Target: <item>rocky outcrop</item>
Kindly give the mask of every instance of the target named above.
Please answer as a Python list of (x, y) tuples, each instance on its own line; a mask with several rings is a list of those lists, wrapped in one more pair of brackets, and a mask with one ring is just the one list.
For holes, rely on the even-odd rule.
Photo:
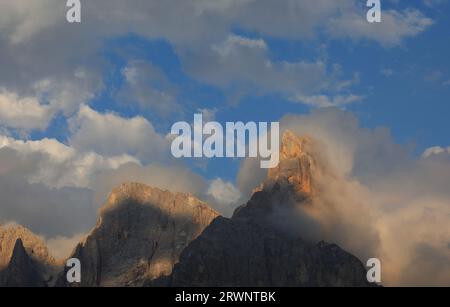
[(50, 254), (43, 240), (24, 227), (19, 225), (9, 225), (4, 227), (0, 227), (0, 284), (4, 286), (16, 286), (32, 287), (39, 286), (39, 287), (51, 285), (55, 282), (55, 278), (59, 269), (58, 263)]
[(17, 239), (10, 262), (6, 269), (4, 273), (4, 279), (3, 284), (7, 287), (43, 287), (47, 286), (45, 281), (38, 268), (38, 266), (28, 255), (23, 244), (21, 239)]
[(306, 206), (310, 205), (311, 199), (315, 193), (314, 186), (314, 172), (319, 169), (313, 153), (314, 142), (309, 137), (299, 137), (287, 130), (283, 135), (280, 150), (280, 161), (276, 168), (269, 169), (267, 179), (256, 188), (250, 200), (245, 204), (237, 208), (233, 214), (233, 218), (243, 219), (257, 223), (273, 223), (273, 215), (283, 211), (288, 211), (299, 205)]
[(314, 143), (309, 137), (299, 137), (290, 131), (286, 131), (283, 135), (280, 150), (280, 161), (277, 167), (268, 170), (268, 177), (262, 186), (265, 190), (269, 189), (275, 184), (287, 186), (298, 194), (312, 194), (313, 190), (313, 172), (316, 167), (316, 162), (311, 153)]
[[(184, 248), (204, 230), (218, 214), (204, 203), (189, 194), (173, 193), (135, 183), (129, 183), (114, 189), (107, 202), (101, 210), (97, 225), (85, 240), (76, 247), (72, 257), (78, 258), (82, 264), (81, 277), (81, 286), (139, 286), (158, 277), (170, 275), (174, 264), (178, 262), (180, 255)], [(58, 282), (58, 286), (66, 286), (65, 273), (62, 273)]]
[(233, 219), (217, 218), (182, 254), (180, 262), (175, 266), (173, 273), (165, 285), (176, 286), (203, 287), (203, 286), (236, 287), (272, 286), (276, 287), (347, 286), (367, 286), (366, 272), (361, 262), (355, 257), (335, 245), (322, 242), (315, 244), (304, 241), (298, 237), (288, 236), (273, 229)]
[(369, 286), (366, 277), (366, 271), (362, 263), (355, 257), (334, 244), (306, 241), (300, 232), (288, 231), (283, 218), (292, 215), (296, 206), (312, 206), (311, 200), (314, 194), (314, 175), (317, 165), (311, 153), (312, 141), (307, 138), (300, 138), (288, 131), (283, 136), (280, 154), (280, 163), (278, 167), (269, 171), (267, 180), (257, 189), (248, 203), (237, 209), (231, 219), (219, 217), (194, 241), (183, 251), (180, 261), (175, 267), (170, 278), (159, 281), (153, 285), (163, 284), (173, 286), (344, 286)]

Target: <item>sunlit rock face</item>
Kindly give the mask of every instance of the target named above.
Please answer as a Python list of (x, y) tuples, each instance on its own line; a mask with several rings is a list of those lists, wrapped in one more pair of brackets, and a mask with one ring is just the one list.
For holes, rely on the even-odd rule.
[(280, 162), (277, 167), (269, 170), (267, 179), (263, 186), (267, 187), (276, 183), (283, 185), (288, 186), (297, 193), (301, 193), (312, 194), (312, 172), (314, 169), (315, 163), (313, 158), (310, 153), (313, 142), (310, 138), (305, 137), (301, 138), (294, 134), (290, 131), (286, 131), (283, 135), (280, 150)]
[(273, 214), (277, 214), (282, 211), (291, 210), (297, 205), (308, 206), (314, 194), (314, 173), (318, 168), (313, 152), (314, 141), (307, 137), (300, 137), (288, 130), (283, 134), (280, 146), (280, 158), (279, 165), (275, 168), (269, 169), (267, 177), (261, 185), (255, 189), (251, 199), (244, 205), (236, 209), (233, 216), (235, 218), (257, 221), (260, 223), (271, 223), (273, 220)]
[(276, 168), (269, 170), (267, 179), (255, 191), (248, 203), (238, 208), (231, 219), (219, 217), (195, 240), (183, 251), (180, 261), (175, 267), (171, 276), (166, 281), (166, 285), (177, 286), (347, 286), (370, 286), (366, 278), (366, 271), (359, 259), (334, 244), (306, 239), (303, 233), (297, 232), (289, 227), (295, 213), (296, 206), (312, 206), (311, 200), (314, 195), (314, 176), (318, 166), (313, 154), (313, 140), (299, 137), (288, 131), (283, 134), (280, 152), (280, 164)]
[(0, 226), (0, 284), (4, 286), (50, 286), (55, 282), (55, 278), (60, 267), (59, 263), (51, 256), (43, 240), (25, 227), (18, 225), (11, 224), (4, 226)]
[[(100, 212), (98, 223), (85, 240), (76, 247), (72, 257), (80, 259), (82, 266), (82, 281), (81, 286), (139, 286), (150, 280), (170, 274), (183, 249), (205, 229), (218, 214), (204, 203), (189, 194), (173, 193), (135, 183), (129, 183), (114, 189)], [(65, 275), (61, 274), (58, 286), (66, 285)]]

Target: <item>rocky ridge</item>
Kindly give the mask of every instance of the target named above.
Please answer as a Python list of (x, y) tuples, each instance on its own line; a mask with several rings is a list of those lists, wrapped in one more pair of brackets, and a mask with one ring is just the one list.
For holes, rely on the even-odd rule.
[[(203, 231), (219, 214), (192, 195), (165, 191), (136, 183), (128, 183), (114, 189), (102, 209), (96, 226), (82, 243), (76, 247), (72, 257), (80, 259), (82, 266), (82, 281), (81, 286), (140, 286), (146, 281), (170, 274), (183, 249)], [(58, 285), (65, 286), (65, 274), (61, 274)]]
[(311, 200), (314, 195), (314, 173), (318, 166), (312, 153), (313, 142), (308, 138), (300, 138), (288, 130), (283, 136), (280, 153), (280, 162), (278, 167), (270, 170), (264, 183), (257, 189), (248, 203), (236, 209), (231, 219), (221, 217), (216, 219), (205, 231), (184, 250), (169, 279), (158, 281), (169, 286), (302, 286), (370, 286), (366, 279), (366, 271), (361, 261), (334, 244), (306, 241), (301, 233), (289, 232), (283, 226), (283, 216), (289, 216), (296, 206), (311, 206)]
[(0, 226), (0, 285), (9, 286), (16, 286), (20, 285), (29, 286), (48, 286), (54, 284), (57, 273), (60, 269), (60, 264), (50, 254), (43, 239), (36, 235), (26, 228), (19, 225), (11, 224), (4, 226)]

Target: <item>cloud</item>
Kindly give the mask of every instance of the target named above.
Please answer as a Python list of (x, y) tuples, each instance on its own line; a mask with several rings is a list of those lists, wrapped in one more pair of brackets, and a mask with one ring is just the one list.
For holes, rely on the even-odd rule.
[(253, 190), (260, 186), (267, 176), (267, 169), (260, 168), (260, 160), (257, 158), (247, 158), (242, 160), (240, 166), (237, 177), (236, 181), (237, 183), (237, 187), (240, 191), (244, 200), (249, 200), (253, 193)]
[[(286, 115), (280, 122), (282, 129), (289, 129), (300, 135), (308, 135), (315, 140), (313, 155), (319, 167), (314, 171), (316, 195), (311, 207), (299, 206), (297, 214), (297, 230), (314, 238), (319, 238), (336, 243), (359, 257), (364, 262), (370, 257), (380, 258), (382, 264), (382, 279), (386, 285), (448, 285), (450, 281), (450, 251), (448, 247), (450, 240), (450, 191), (447, 186), (450, 181), (450, 157), (444, 148), (435, 148), (426, 151), (423, 157), (415, 157), (407, 147), (396, 143), (386, 128), (367, 129), (361, 126), (354, 114), (334, 109), (319, 109), (308, 115)], [(253, 189), (262, 178), (263, 173), (255, 174), (249, 171), (252, 161), (246, 161), (239, 172), (238, 185), (244, 195), (249, 195), (249, 189)]]
[(97, 171), (103, 169), (113, 169), (130, 162), (138, 162), (135, 158), (125, 155), (106, 157), (90, 152), (79, 152), (75, 149), (59, 142), (53, 139), (44, 139), (36, 141), (24, 141), (15, 139), (10, 137), (0, 136), (0, 159), (2, 162), (0, 169), (0, 175), (9, 176), (19, 176), (31, 183), (41, 183), (49, 187), (55, 188), (70, 187), (87, 187), (90, 176)]
[(211, 109), (205, 108), (201, 108), (197, 110), (197, 113), (202, 114), (202, 117), (204, 122), (208, 122), (215, 121), (216, 115), (217, 111), (218, 113), (218, 108), (209, 108)]
[(219, 205), (224, 206), (224, 207), (233, 205), (234, 208), (241, 199), (241, 194), (239, 190), (230, 182), (226, 182), (219, 178), (216, 178), (211, 182), (207, 192), (207, 194), (213, 197)]
[(433, 155), (450, 154), (450, 147), (446, 148), (445, 148), (438, 146), (434, 146), (436, 147), (431, 147), (425, 150), (422, 155), (423, 158), (429, 158), (433, 156)]
[(84, 188), (60, 188), (62, 189), (51, 188), (40, 183), (30, 183), (19, 176), (12, 177), (1, 174), (0, 177), (0, 192), (2, 196), (0, 222), (5, 223), (10, 221), (14, 221), (29, 228), (34, 232), (50, 237), (58, 235), (70, 235), (88, 230), (95, 224), (96, 216), (96, 208), (92, 202), (92, 191)]
[[(38, 141), (23, 141), (0, 135), (0, 194), (2, 198), (0, 205), (0, 223), (14, 221), (49, 239), (58, 254), (65, 253), (74, 236), (87, 233), (95, 224), (98, 208), (102, 205), (113, 188), (125, 182), (138, 182), (174, 192), (190, 193), (202, 199), (207, 199), (208, 181), (173, 160), (170, 165), (154, 162), (143, 167), (138, 160), (128, 155), (108, 157), (91, 152), (84, 152), (50, 139), (45, 139)], [(212, 205), (220, 209), (217, 203), (213, 201)]]
[(447, 2), (449, 0), (423, 0), (424, 4), (430, 7), (436, 7), (443, 4)]
[(119, 98), (125, 101), (136, 102), (141, 108), (145, 109), (149, 108), (160, 115), (164, 117), (181, 112), (182, 108), (176, 101), (176, 88), (171, 83), (163, 72), (158, 68), (150, 63), (143, 61), (134, 60), (129, 62), (127, 66), (121, 71), (126, 81), (126, 85), (119, 94)]
[(60, 7), (57, 6), (57, 1), (53, 0), (45, 0), (38, 2), (25, 3), (25, 1), (17, 1), (9, 3), (2, 3), (2, 10), (5, 14), (0, 24), (1, 33), (9, 38), (10, 43), (17, 44), (29, 38), (35, 34), (53, 25), (60, 20), (55, 12), (63, 12)]
[(84, 105), (75, 116), (69, 119), (69, 123), (71, 134), (69, 141), (70, 145), (80, 151), (93, 151), (98, 154), (108, 157), (122, 155), (128, 155), (139, 158), (137, 159), (144, 163), (154, 160), (161, 161), (167, 151), (168, 145), (166, 140), (156, 132), (152, 124), (142, 117), (125, 118), (113, 113), (98, 113), (89, 107)]
[(343, 107), (350, 104), (361, 101), (364, 97), (352, 94), (349, 95), (341, 95), (330, 97), (325, 95), (303, 96), (299, 96), (295, 97), (295, 101), (297, 101), (313, 107), (321, 108), (332, 107)]
[(91, 182), (90, 186), (96, 191), (96, 202), (102, 203), (113, 188), (125, 182), (137, 182), (173, 192), (187, 193), (191, 193), (201, 198), (205, 195), (207, 188), (206, 180), (182, 165), (164, 165), (156, 162), (145, 166), (141, 166), (135, 163), (131, 163), (125, 164), (116, 169), (105, 170), (97, 173), (91, 177)]
[(301, 60), (296, 62), (278, 61), (272, 61), (268, 54), (269, 50), (264, 40), (260, 39), (253, 39), (236, 35), (229, 35), (224, 41), (214, 44), (210, 47), (184, 60), (184, 64), (189, 73), (200, 81), (220, 87), (236, 100), (243, 96), (255, 93), (261, 95), (274, 92), (279, 93), (288, 98), (299, 96), (311, 95), (324, 90), (337, 89), (343, 81), (328, 72), (328, 64), (320, 60), (312, 61)]
[[(163, 39), (171, 44), (185, 67), (197, 78), (221, 86), (233, 86), (233, 79), (244, 82), (234, 95), (239, 97), (247, 93), (247, 85), (256, 90), (267, 90), (308, 95), (304, 90), (322, 88), (326, 63), (316, 60), (301, 59), (291, 62), (272, 62), (267, 55), (267, 45), (260, 39), (253, 39), (230, 35), (235, 28), (260, 35), (290, 40), (308, 40), (327, 31), (335, 38), (368, 39), (391, 47), (401, 44), (404, 39), (419, 34), (430, 26), (432, 21), (417, 10), (409, 9), (402, 11), (391, 10), (383, 12), (383, 22), (376, 26), (368, 24), (365, 20), (366, 9), (356, 1), (341, 0), (337, 1), (320, 0), (312, 2), (308, 0), (287, 0), (274, 2), (269, 0), (221, 0), (217, 1), (191, 0), (181, 1), (136, 0), (132, 6), (118, 0), (86, 1), (83, 5), (83, 23), (75, 25), (67, 23), (65, 17), (67, 8), (64, 1), (46, 0), (31, 3), (26, 0), (17, 0), (12, 3), (2, 2), (0, 6), (4, 18), (0, 21), (0, 84), (9, 92), (15, 93), (20, 97), (36, 97), (41, 105), (51, 104), (54, 116), (61, 110), (66, 117), (72, 116), (82, 104), (86, 104), (101, 91), (103, 84), (103, 74), (110, 67), (100, 53), (108, 40), (132, 33), (148, 39)], [(162, 115), (178, 108), (170, 85), (165, 84), (164, 77), (152, 66), (136, 67), (136, 62), (130, 62), (124, 72), (129, 76), (134, 71), (141, 75), (142, 79), (128, 79), (128, 87), (124, 89), (129, 99), (122, 97), (122, 101), (134, 100), (142, 106), (150, 106)], [(153, 84), (161, 81), (163, 86), (159, 88)], [(174, 16), (171, 20), (164, 16)], [(38, 129), (46, 126), (41, 124)]]
[(403, 11), (387, 10), (382, 11), (382, 22), (375, 25), (367, 22), (365, 15), (360, 12), (345, 12), (340, 16), (334, 18), (330, 21), (328, 31), (333, 35), (339, 37), (348, 37), (352, 39), (367, 39), (375, 41), (386, 47), (394, 47), (400, 45), (406, 37), (413, 37), (423, 32), (433, 24), (433, 20), (427, 17), (421, 12), (415, 9), (407, 9)]
[(69, 74), (59, 77), (50, 77), (43, 79), (41, 79), (33, 84), (33, 89), (35, 93), (49, 104), (52, 108), (61, 112), (66, 117), (71, 116), (78, 111), (80, 105), (87, 104), (94, 98), (96, 94), (103, 86), (102, 80), (98, 73), (89, 68), (81, 66), (74, 68), (74, 71)]
[(239, 191), (231, 182), (227, 182), (219, 178), (209, 181), (186, 167), (179, 163), (173, 163), (169, 165), (156, 162), (143, 166), (134, 163), (130, 163), (122, 165), (116, 169), (109, 169), (99, 172), (92, 176), (90, 186), (95, 192), (95, 203), (102, 203), (113, 188), (125, 182), (139, 182), (147, 185), (176, 193), (184, 193), (191, 194), (202, 200), (207, 202), (213, 208), (225, 216), (230, 216), (237, 205), (244, 201)]
[(24, 141), (0, 135), (0, 195), (2, 195), (2, 201), (0, 205), (0, 222), (15, 221), (48, 238), (60, 235), (67, 236), (88, 231), (94, 224), (97, 217), (97, 208), (102, 203), (94, 203), (94, 191), (90, 186), (90, 179), (96, 173), (108, 169), (115, 169), (122, 165), (137, 160), (129, 156), (106, 157), (90, 152), (80, 152), (53, 139), (44, 139), (37, 141)]
[(387, 68), (383, 69), (380, 72), (383, 76), (388, 77), (390, 77), (394, 75), (395, 73), (396, 72), (392, 69)]
[[(279, 1), (275, 4), (269, 0), (221, 0), (213, 2), (200, 0), (188, 0), (181, 3), (173, 0), (163, 2), (137, 0), (132, 7), (117, 0), (101, 0), (94, 3), (83, 3), (84, 22), (88, 27), (81, 25), (78, 30), (90, 30), (105, 35), (127, 31), (139, 33), (152, 37), (164, 37), (178, 44), (182, 43), (196, 45), (199, 41), (212, 40), (218, 35), (226, 33), (235, 24), (247, 30), (263, 33), (270, 36), (280, 37), (290, 39), (300, 39), (309, 37), (321, 28), (334, 24), (329, 21), (330, 17), (336, 17), (344, 19), (350, 12), (365, 20), (365, 9), (356, 1), (340, 0), (336, 1), (318, 0), (314, 4), (307, 0), (287, 0)], [(12, 4), (2, 4), (2, 11), (8, 14), (2, 22), (2, 31), (11, 43), (19, 44), (64, 21), (66, 8), (65, 3), (61, 3), (56, 0), (46, 0), (41, 3), (31, 4), (23, 0), (19, 0)], [(390, 29), (400, 38), (414, 31), (403, 32), (405, 27), (414, 27), (409, 21), (406, 13), (398, 13), (397, 23), (403, 27), (394, 27)], [(171, 11), (173, 16), (184, 16), (169, 21), (161, 16), (167, 16)], [(372, 36), (368, 33), (369, 38), (377, 40), (378, 36)], [(184, 33), (180, 34), (180, 29), (185, 29)], [(351, 31), (347, 31), (346, 35), (352, 35)], [(389, 15), (397, 11), (388, 11)]]
[(70, 237), (58, 236), (47, 239), (46, 242), (47, 246), (51, 252), (53, 256), (57, 259), (67, 259), (71, 254), (79, 242), (83, 240), (86, 234), (76, 234)]
[(97, 210), (105, 201), (113, 188), (125, 182), (139, 182), (165, 190), (192, 194), (203, 200), (212, 200), (211, 205), (220, 210), (220, 204), (207, 194), (209, 184), (206, 179), (196, 174), (176, 161), (172, 161), (170, 165), (154, 162), (144, 166), (136, 159), (130, 156), (107, 157), (91, 152), (84, 152), (51, 139), (45, 139), (37, 141), (23, 141), (4, 136), (0, 136), (0, 194), (2, 198), (0, 205), (0, 224), (14, 221), (47, 238), (53, 252), (58, 256), (63, 256), (69, 251), (71, 244), (93, 227), (98, 217)]
[(51, 108), (47, 105), (43, 105), (34, 97), (27, 97), (19, 98), (16, 94), (2, 90), (0, 93), (0, 126), (9, 127), (14, 129), (28, 131), (33, 129), (44, 130), (46, 129), (53, 115)]

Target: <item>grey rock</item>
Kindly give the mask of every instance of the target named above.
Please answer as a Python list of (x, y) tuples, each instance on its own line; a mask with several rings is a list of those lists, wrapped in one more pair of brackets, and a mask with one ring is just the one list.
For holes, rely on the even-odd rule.
[(24, 247), (21, 239), (18, 239), (16, 242), (9, 265), (8, 265), (3, 274), (3, 286), (10, 287), (43, 287), (47, 286), (44, 280), (44, 276), (40, 274), (38, 266), (28, 255)]
[[(178, 260), (183, 249), (203, 231), (218, 214), (218, 213), (191, 195), (179, 193), (176, 194), (136, 183), (128, 183), (113, 190), (107, 202), (101, 210), (97, 225), (83, 242), (78, 245), (71, 256), (79, 259), (82, 265), (80, 286), (140, 286), (150, 280), (171, 274), (173, 266)], [(57, 286), (68, 286), (64, 271), (58, 281)]]
[(243, 221), (218, 217), (202, 234), (185, 249), (170, 278), (166, 280), (165, 285), (171, 286), (194, 287), (238, 287), (271, 286), (278, 287), (345, 286), (368, 286), (365, 269), (359, 260), (336, 245), (323, 242), (313, 244), (277, 231), (273, 228), (261, 226)]
[(60, 265), (50, 254), (43, 239), (36, 235), (26, 228), (19, 225), (11, 224), (6, 226), (0, 226), (0, 285), (15, 286), (43, 286), (52, 285), (55, 281), (57, 274), (60, 269)]

